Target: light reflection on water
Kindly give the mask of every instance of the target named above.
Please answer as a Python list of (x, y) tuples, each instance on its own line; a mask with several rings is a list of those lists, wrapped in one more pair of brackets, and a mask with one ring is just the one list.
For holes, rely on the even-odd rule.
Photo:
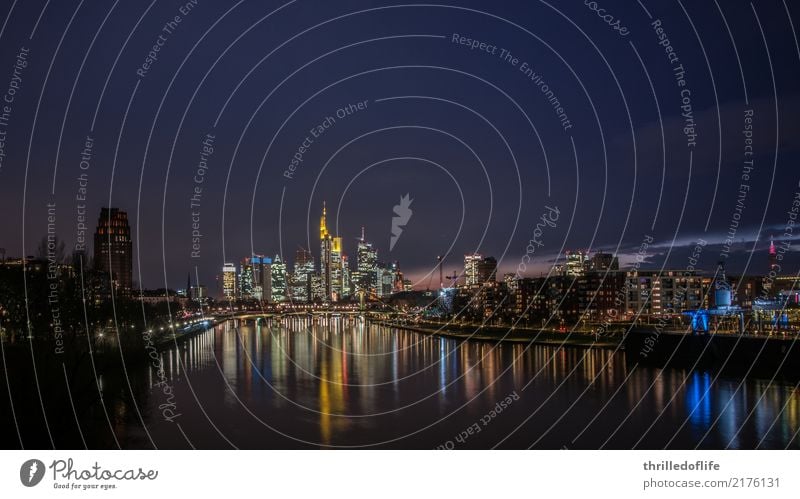
[[(299, 318), (278, 321), (228, 321), (162, 354), (167, 378), (174, 385), (182, 429), (196, 447), (236, 447), (361, 446), (383, 443), (393, 447), (431, 448), (446, 442), (476, 422), (513, 391), (521, 398), (462, 446), (480, 448), (491, 447), (502, 440), (505, 447), (525, 448), (535, 443), (537, 447), (614, 448), (660, 448), (668, 444), (676, 448), (750, 448), (760, 445), (769, 448), (796, 447), (800, 408), (794, 384), (751, 380), (715, 379), (715, 373), (661, 370), (625, 364), (624, 354), (607, 350), (467, 342), (383, 327), (348, 318), (313, 321)], [(173, 425), (160, 420), (155, 396), (145, 421), (161, 447), (184, 447), (186, 442)], [(151, 387), (155, 377), (151, 369), (146, 375)]]

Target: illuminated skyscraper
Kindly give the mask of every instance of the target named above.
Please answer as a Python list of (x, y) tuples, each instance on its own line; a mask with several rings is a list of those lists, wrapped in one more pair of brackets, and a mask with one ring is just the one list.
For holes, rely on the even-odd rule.
[(369, 294), (376, 294), (379, 280), (377, 264), (377, 251), (373, 248), (372, 244), (366, 241), (363, 226), (362, 228), (362, 235), (358, 242), (357, 251), (357, 276), (354, 276), (355, 283), (357, 290), (364, 290)]
[(492, 282), (496, 280), (497, 262), (495, 258), (490, 256), (482, 259), (477, 265), (478, 283), (482, 285), (488, 282)]
[(483, 259), (483, 256), (479, 254), (470, 254), (464, 256), (464, 273), (466, 281), (466, 285), (469, 286), (480, 284), (479, 277), (478, 268)]
[(254, 297), (255, 286), (253, 264), (252, 266), (250, 258), (244, 258), (240, 264), (239, 277), (239, 297), (243, 299), (250, 299)]
[(401, 292), (405, 290), (404, 285), (404, 274), (400, 271), (399, 262), (396, 261), (391, 264), (391, 268), (393, 272), (394, 276), (393, 289), (393, 293)]
[(330, 296), (333, 301), (340, 299), (343, 295), (343, 280), (344, 274), (342, 256), (342, 237), (333, 237), (329, 263), (330, 283)]
[(223, 294), (227, 300), (234, 300), (237, 295), (237, 288), (236, 284), (237, 282), (236, 267), (234, 263), (225, 263), (222, 270), (222, 282)]
[(777, 253), (776, 248), (774, 244), (774, 240), (771, 236), (769, 250), (769, 269), (770, 273), (777, 273), (779, 268), (777, 261)]
[(271, 264), (271, 302), (285, 302), (288, 296), (286, 264), (281, 260), (280, 255), (276, 255)]
[(565, 274), (569, 276), (576, 277), (584, 275), (586, 268), (586, 254), (581, 251), (566, 251), (566, 261)]
[(323, 300), (327, 301), (330, 300), (332, 290), (331, 281), (331, 256), (333, 245), (333, 239), (327, 229), (326, 216), (326, 206), (323, 202), (323, 210), (320, 222), (320, 274), (324, 296)]
[(108, 273), (114, 288), (119, 295), (128, 295), (132, 288), (132, 244), (130, 228), (127, 217), (127, 213), (116, 208), (102, 208), (94, 237), (94, 264), (97, 270)]
[(325, 204), (323, 204), (323, 210), (320, 222), (320, 276), (325, 296), (324, 301), (336, 300), (348, 296), (350, 292), (350, 279), (346, 256), (343, 251), (342, 238), (331, 234), (328, 230), (326, 217), (327, 213)]
[(253, 255), (250, 260), (253, 270), (253, 298), (269, 302), (271, 299), (271, 259), (262, 255)]
[(325, 297), (323, 283), (320, 274), (315, 272), (311, 278), (311, 298), (313, 302), (324, 301)]
[(383, 298), (389, 297), (394, 292), (395, 270), (390, 266), (383, 264), (377, 264), (378, 285), (376, 292), (377, 296)]
[(352, 294), (352, 289), (351, 274), (349, 266), (349, 259), (346, 254), (342, 253), (341, 257), (342, 273), (342, 297), (346, 298)]
[(294, 272), (292, 276), (291, 297), (292, 301), (304, 303), (311, 301), (312, 297), (312, 279), (315, 268), (314, 259), (310, 251), (300, 248), (295, 253)]

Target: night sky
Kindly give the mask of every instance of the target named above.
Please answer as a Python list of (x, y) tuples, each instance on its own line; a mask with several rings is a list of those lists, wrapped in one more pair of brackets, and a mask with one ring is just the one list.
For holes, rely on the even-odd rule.
[[(766, 274), (769, 237), (781, 243), (799, 185), (800, 55), (796, 37), (800, 6), (784, 0), (744, 1), (459, 2), (412, 5), (386, 1), (99, 1), (3, 1), (0, 10), (0, 94), (19, 83), (6, 121), (0, 172), (0, 243), (9, 257), (32, 253), (47, 230), (47, 204), (56, 203), (58, 235), (70, 246), (76, 242), (78, 176), (87, 173), (87, 224), (92, 232), (102, 205), (127, 210), (134, 234), (134, 276), (146, 288), (183, 287), (190, 270), (212, 289), (223, 263), (259, 253), (293, 259), (297, 247), (308, 247), (319, 257), (318, 224), (323, 201), (327, 201), (330, 231), (342, 236), (352, 264), (362, 224), (383, 261), (397, 260), (419, 289), (438, 284), (428, 280), (438, 254), (446, 254), (445, 272), (460, 269), (465, 252), (497, 256), (502, 271), (516, 270), (532, 237), (537, 240), (526, 275), (544, 273), (564, 250), (612, 251), (630, 263), (644, 240), (654, 241), (644, 256), (648, 267), (684, 269), (698, 239), (708, 241), (696, 266), (711, 270), (722, 259), (731, 273)], [(408, 193), (413, 214), (390, 252), (393, 208)], [(795, 275), (799, 263), (796, 238), (790, 238), (780, 272)], [(195, 180), (205, 141), (213, 146), (200, 184)], [(558, 219), (551, 226), (535, 228), (548, 207), (559, 209)], [(199, 257), (192, 258), (192, 219), (202, 234)], [(80, 169), (87, 136), (94, 141), (88, 170)], [(13, 75), (20, 51), (27, 51), (27, 66)], [(747, 155), (745, 127), (752, 127), (752, 156)], [(288, 178), (287, 172), (296, 153), (302, 159)], [(725, 245), (732, 222), (736, 223), (729, 251)], [(196, 186), (201, 189), (195, 208), (190, 205)], [(157, 60), (146, 63), (155, 44)]]

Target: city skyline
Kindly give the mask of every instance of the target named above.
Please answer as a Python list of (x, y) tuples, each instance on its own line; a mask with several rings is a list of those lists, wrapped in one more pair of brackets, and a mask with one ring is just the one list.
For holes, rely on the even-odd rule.
[[(454, 241), (451, 262), (472, 251), (496, 256), (504, 273), (519, 262), (544, 206), (557, 206), (562, 214), (535, 258), (543, 272), (563, 248), (612, 252), (628, 265), (644, 235), (652, 236), (658, 252), (647, 256), (654, 266), (681, 267), (699, 238), (709, 242), (709, 253), (722, 254), (736, 216), (727, 268), (734, 272), (759, 273), (748, 265), (749, 253), (762, 251), (772, 235), (781, 242), (798, 183), (790, 173), (800, 159), (795, 141), (800, 104), (789, 69), (796, 56), (791, 28), (783, 22), (771, 27), (766, 41), (777, 51), (771, 69), (761, 42), (733, 52), (716, 8), (697, 5), (691, 12), (697, 23), (711, 22), (717, 36), (703, 47), (716, 72), (741, 66), (750, 70), (711, 82), (703, 53), (684, 49), (681, 58), (692, 93), (692, 112), (698, 134), (690, 162), (671, 67), (663, 67), (663, 49), (641, 30), (637, 51), (645, 65), (654, 69), (648, 82), (634, 53), (619, 54), (608, 63), (618, 74), (567, 44), (562, 48), (575, 74), (547, 47), (538, 44), (524, 56), (512, 47), (527, 47), (531, 38), (497, 19), (482, 25), (465, 10), (446, 20), (442, 9), (426, 8), (431, 17), (413, 20), (420, 32), (444, 37), (384, 39), (330, 54), (281, 83), (251, 54), (254, 74), (235, 73), (242, 87), (231, 86), (222, 72), (210, 71), (183, 119), (163, 112), (155, 120), (164, 133), (149, 134), (164, 88), (182, 97), (174, 103), (190, 104), (177, 88), (194, 88), (208, 69), (194, 53), (182, 67), (181, 39), (204, 34), (201, 27), (225, 13), (221, 6), (198, 9), (146, 77), (127, 78), (159, 29), (136, 30), (120, 60), (98, 47), (120, 45), (131, 31), (126, 21), (142, 14), (143, 8), (121, 3), (109, 18), (84, 66), (81, 50), (60, 50), (53, 70), (73, 75), (78, 81), (70, 108), (52, 83), (18, 92), (15, 113), (9, 134), (33, 130), (33, 110), (40, 109), (30, 148), (25, 140), (5, 149), (0, 187), (0, 210), (13, 215), (0, 219), (0, 247), (17, 256), (32, 254), (45, 230), (46, 200), (56, 205), (55, 225), (62, 240), (74, 241), (79, 210), (96, 214), (103, 205), (125, 208), (133, 222), (137, 273), (147, 288), (179, 285), (196, 265), (202, 282), (212, 283), (221, 264), (255, 252), (292, 258), (296, 243), (307, 249), (317, 248), (318, 205), (328, 199), (331, 227), (347, 246), (367, 226), (376, 249), (404, 263), (404, 271), (416, 281), (429, 272)], [(441, 54), (464, 71), (490, 80), (523, 108), (545, 116), (540, 123), (520, 111), (501, 93), (465, 74), (416, 68), (367, 73), (329, 88), (292, 115), (283, 128), (273, 116), (289, 116), (297, 104), (344, 77), (380, 67), (385, 49), (398, 54), (400, 65), (434, 66)], [(573, 128), (551, 126), (552, 107), (519, 67), (523, 62), (535, 69), (564, 105)], [(445, 34), (477, 32), (487, 43), (510, 50), (520, 61), (516, 68), (496, 55), (469, 49)], [(408, 193), (415, 213), (390, 253), (394, 207)], [(499, 17), (534, 19), (554, 15), (546, 5), (497, 6)], [(404, 33), (410, 9), (396, 8), (369, 12), (395, 32)], [(760, 40), (750, 8), (730, 7), (725, 18)], [(42, 26), (64, 27), (70, 18), (69, 5), (48, 7)], [(624, 92), (583, 92), (575, 76), (598, 75), (604, 88), (618, 89), (615, 74)], [(744, 110), (752, 111), (753, 157), (742, 158)], [(744, 158), (755, 161), (741, 213), (736, 212)], [(303, 54), (327, 43), (317, 29), (295, 40)], [(542, 37), (564, 42), (559, 33), (572, 27), (557, 15), (557, 23), (539, 26)], [(28, 54), (24, 75), (42, 82), (48, 65)], [(236, 43), (255, 45), (274, 36), (258, 24)], [(9, 23), (4, 36), (22, 40), (29, 11), (19, 10), (19, 23)], [(514, 157), (492, 127), (479, 116), (442, 99), (458, 103), (482, 102), (477, 111), (502, 132)], [(36, 37), (24, 47), (35, 55), (54, 51), (48, 38)], [(232, 17), (220, 36), (250, 28), (246, 15)], [(684, 12), (663, 9), (663, 25), (685, 26)], [(571, 17), (591, 26), (593, 14), (579, 5), (568, 7)], [(339, 13), (334, 5), (318, 5), (312, 15), (320, 22)], [(264, 64), (277, 66), (297, 69), (281, 49)], [(797, 237), (790, 235), (786, 260), (800, 266)], [(597, 32), (598, 49), (618, 46), (612, 33)], [(104, 15), (90, 8), (79, 19), (98, 26)], [(343, 47), (356, 42), (351, 32), (334, 30)], [(20, 51), (8, 50), (0, 63), (13, 68)], [(308, 137), (291, 179), (283, 175)], [(699, 265), (711, 270), (719, 257), (706, 254)], [(575, 42), (592, 54), (596, 50), (580, 33)], [(193, 258), (193, 224), (197, 224), (198, 258)], [(166, 18), (170, 8), (158, 5), (151, 13)], [(230, 94), (230, 103), (223, 109), (216, 96)], [(417, 94), (428, 99), (382, 99)], [(373, 26), (367, 40), (384, 36)], [(258, 7), (243, 5), (238, 10), (259, 12)], [(353, 49), (364, 57), (341, 57)], [(26, 188), (25, 207), (19, 194)]]
[[(0, 375), (0, 447), (26, 452), (35, 449), (617, 449), (665, 450), (800, 449), (800, 89), (799, 2), (684, 2), (633, 1), (400, 3), (392, 0), (285, 0), (257, 2), (28, 0), (0, 7)], [(54, 472), (35, 477), (45, 462), (20, 455), (23, 464), (11, 495), (38, 480), (61, 489)], [(759, 486), (771, 475), (789, 490), (788, 461), (778, 457), (749, 470)], [(726, 485), (740, 474), (723, 458), (710, 483)], [(673, 479), (645, 465), (643, 491)], [(73, 476), (74, 486), (106, 484)], [(420, 472), (441, 486), (434, 468)], [(180, 476), (164, 468), (164, 484)], [(235, 459), (216, 467), (229, 473)]]
[[(115, 270), (111, 274), (122, 274), (122, 283), (116, 283), (115, 287), (122, 289), (124, 295), (132, 288), (134, 271), (133, 267), (131, 230), (128, 224), (127, 213), (119, 208), (102, 207), (94, 233), (92, 251), (99, 270), (108, 271), (109, 261)], [(579, 261), (578, 265), (582, 268), (584, 263), (588, 264), (591, 258), (603, 257), (613, 259), (613, 268), (610, 259), (607, 263), (607, 268), (614, 270), (621, 269), (640, 268), (644, 270), (659, 270), (659, 265), (641, 259), (641, 253), (615, 254), (599, 249), (591, 253), (587, 250), (565, 249), (561, 255), (545, 255), (537, 270), (526, 269), (526, 272), (519, 273), (519, 266), (503, 265), (494, 260), (495, 272), (498, 277), (511, 273), (518, 274), (519, 278), (541, 276), (545, 274), (560, 274), (575, 275), (570, 272), (571, 262)], [(315, 259), (312, 252), (298, 244), (294, 259), (281, 257), (282, 262), (294, 272), (293, 266), (301, 253), (310, 255), (310, 262), (320, 278), (323, 273), (323, 255), (326, 250), (349, 261), (342, 237), (331, 235), (327, 228), (327, 213), (326, 204), (323, 200), (320, 221), (320, 259)], [(791, 254), (793, 238), (770, 235), (768, 245), (761, 249), (755, 249), (755, 253), (769, 253), (769, 262), (762, 267), (757, 260), (753, 267), (754, 271), (746, 275), (766, 275), (779, 268), (778, 261), (778, 252), (782, 263), (786, 256)], [(360, 237), (356, 238), (356, 265), (351, 274), (348, 266), (346, 276), (348, 280), (359, 278), (359, 266), (362, 261), (361, 250), (368, 251), (374, 261), (371, 265), (381, 264), (384, 268), (396, 265), (398, 261), (379, 262), (376, 255), (378, 251), (373, 248), (373, 243), (365, 240), (365, 228), (362, 224)], [(224, 263), (222, 272), (215, 273), (212, 280), (219, 296), (228, 296), (225, 290), (226, 286), (223, 282), (226, 266), (231, 273), (234, 266), (237, 281), (241, 272), (236, 263), (255, 258), (267, 260), (271, 263), (280, 254), (270, 257), (255, 251), (250, 257), (243, 257)], [(456, 272), (461, 280), (468, 284), (476, 278), (468, 274), (478, 272), (478, 262), (470, 272), (469, 258), (473, 255), (483, 259), (485, 254), (475, 252), (465, 253), (463, 263), (456, 258), (448, 264), (452, 268), (440, 270), (446, 273)], [(434, 265), (425, 271), (425, 279), (411, 283), (411, 287), (416, 290), (431, 289), (431, 285), (440, 269), (440, 259), (437, 255)], [(715, 272), (722, 259), (702, 265), (699, 258), (692, 259), (691, 270), (709, 273)], [(107, 251), (108, 242), (103, 242), (106, 237), (111, 241), (116, 226), (120, 226), (119, 242), (112, 242), (111, 254), (130, 253), (121, 260), (116, 256), (111, 260)], [(88, 254), (88, 247), (84, 235), (75, 240), (72, 253)], [(708, 253), (713, 252), (714, 243), (699, 238), (692, 250), (697, 252), (698, 243)], [(184, 289), (174, 283), (166, 286), (160, 285), (155, 286), (139, 285), (140, 289)], [(190, 268), (189, 281), (208, 288), (208, 282), (195, 282)], [(4, 259), (22, 258), (18, 255), (7, 255), (7, 250), (1, 248)], [(337, 266), (338, 276), (340, 282), (344, 277), (343, 268)], [(669, 271), (678, 269), (661, 264), (660, 269)], [(647, 247), (659, 247), (658, 242), (650, 241)], [(328, 286), (323, 294), (330, 297), (332, 290)], [(61, 243), (65, 242), (53, 231), (52, 235)], [(736, 248), (737, 243), (727, 245), (728, 250)], [(449, 282), (453, 279), (449, 275), (444, 281)], [(293, 284), (286, 283), (286, 289), (290, 288)], [(322, 294), (317, 292), (316, 297), (321, 299)], [(341, 282), (337, 291), (341, 295)], [(735, 269), (728, 273), (739, 274)], [(26, 258), (35, 258), (30, 253)], [(411, 274), (406, 272), (402, 274), (407, 277)], [(722, 246), (723, 242), (718, 242), (717, 246)], [(493, 255), (486, 255), (490, 258), (494, 259)], [(738, 243), (742, 246), (747, 243)], [(309, 293), (311, 292), (309, 281)], [(372, 282), (373, 287), (377, 284)]]

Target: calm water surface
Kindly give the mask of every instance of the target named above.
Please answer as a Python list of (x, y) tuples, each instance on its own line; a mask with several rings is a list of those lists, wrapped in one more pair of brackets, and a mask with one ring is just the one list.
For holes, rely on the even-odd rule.
[(354, 447), (432, 448), (441, 446), (460, 448), (726, 448), (799, 448), (800, 392), (794, 383), (716, 378), (715, 373), (656, 369), (626, 364), (624, 353), (605, 350), (469, 342), (428, 336), (342, 318), (324, 322), (295, 319), (279, 321), (229, 321), (195, 337), (162, 356), (166, 385), (160, 384), (156, 369), (146, 366), (130, 374), (148, 386), (147, 395), (136, 406), (122, 409), (134, 412), (141, 423), (126, 431), (125, 446), (150, 448), (239, 448)]

